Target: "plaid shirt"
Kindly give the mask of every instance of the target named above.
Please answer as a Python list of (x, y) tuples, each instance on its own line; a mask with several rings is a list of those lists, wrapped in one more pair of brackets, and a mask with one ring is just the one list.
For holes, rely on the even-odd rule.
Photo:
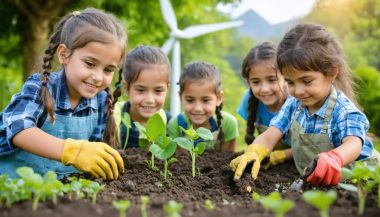
[[(363, 146), (358, 160), (365, 159), (371, 155), (373, 150), (373, 145), (370, 140), (366, 137), (366, 133), (369, 127), (369, 123), (365, 115), (356, 108), (355, 106), (342, 92), (338, 91), (337, 100), (328, 123), (328, 135), (334, 146), (337, 147), (341, 145), (344, 138), (348, 136), (358, 136), (363, 142)], [(320, 109), (311, 116), (306, 108), (302, 108), (299, 115), (296, 120), (304, 129), (306, 133), (313, 134), (317, 134), (321, 132), (327, 106), (330, 96), (328, 98)], [(270, 125), (278, 128), (284, 135), (288, 135), (287, 133), (289, 130), (294, 117), (295, 112), (300, 105), (300, 101), (293, 97), (288, 99), (282, 107), (278, 115), (272, 119)]]
[[(37, 73), (30, 76), (24, 84), (21, 91), (13, 96), (10, 103), (0, 114), (0, 154), (6, 152), (10, 151), (16, 148), (12, 143), (12, 139), (16, 134), (25, 129), (35, 127), (42, 127), (47, 118), (47, 114), (43, 106), (39, 95), (39, 91), (41, 87), (40, 76), (42, 74)], [(107, 95), (104, 91), (89, 99), (82, 98), (78, 105), (73, 110), (71, 107), (66, 81), (65, 75), (62, 71), (51, 73), (49, 79), (48, 88), (54, 99), (55, 103), (55, 114), (81, 117), (88, 116), (94, 113), (98, 114), (98, 124), (90, 138), (87, 139), (90, 141), (102, 141), (106, 123), (106, 99)]]

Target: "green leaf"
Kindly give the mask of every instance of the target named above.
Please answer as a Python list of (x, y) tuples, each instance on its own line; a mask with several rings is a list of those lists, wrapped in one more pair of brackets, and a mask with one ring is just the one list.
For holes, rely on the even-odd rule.
[(308, 191), (304, 192), (302, 196), (305, 201), (320, 210), (328, 210), (332, 203), (336, 200), (337, 196), (337, 195), (336, 191), (330, 190), (326, 192), (325, 191), (317, 190), (310, 190), (312, 191)]
[(202, 127), (201, 127), (196, 130), (196, 131), (199, 136), (200, 137), (205, 140), (212, 140), (214, 139), (213, 135), (210, 130)]
[(148, 119), (146, 126), (146, 134), (149, 140), (152, 141), (156, 141), (157, 137), (160, 135), (162, 136), (166, 135), (166, 128), (165, 123), (160, 114), (158, 113), (156, 113)]
[(191, 143), (188, 139), (181, 137), (179, 137), (172, 140), (179, 146), (191, 152), (194, 147), (193, 143)]
[(358, 189), (355, 185), (349, 184), (339, 183), (338, 186), (346, 190), (356, 192), (358, 191)]
[(199, 136), (192, 126), (191, 124), (188, 130), (187, 128), (187, 130), (183, 128), (180, 126), (179, 126), (182, 131), (190, 138), (193, 140), (197, 140), (195, 139), (199, 138)]
[(199, 143), (198, 143), (194, 149), (194, 153), (197, 155), (202, 155), (206, 147), (206, 143), (205, 142), (201, 142)]
[(175, 142), (170, 142), (166, 148), (164, 149), (160, 147), (160, 146), (156, 144), (152, 144), (149, 149), (154, 155), (156, 157), (161, 160), (165, 160), (172, 156), (175, 153), (177, 145)]

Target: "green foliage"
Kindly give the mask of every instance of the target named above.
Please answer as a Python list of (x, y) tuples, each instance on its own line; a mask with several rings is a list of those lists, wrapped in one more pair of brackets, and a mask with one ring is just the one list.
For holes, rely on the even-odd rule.
[(359, 82), (360, 92), (358, 92), (359, 100), (360, 103), (363, 107), (364, 111), (368, 118), (370, 123), (370, 131), (376, 134), (376, 135), (380, 135), (380, 104), (377, 102), (380, 102), (380, 72), (374, 68), (366, 66), (368, 67), (359, 67), (355, 70), (360, 78)]
[(311, 205), (317, 208), (320, 212), (321, 217), (329, 217), (329, 209), (332, 204), (336, 199), (337, 195), (336, 191), (332, 190), (327, 191), (327, 192), (319, 190), (312, 190), (304, 192), (302, 196), (305, 201)]
[(266, 196), (259, 195), (259, 194), (254, 192), (252, 193), (252, 197), (255, 202), (259, 202), (266, 210), (270, 210), (274, 212), (276, 217), (282, 217), (290, 210), (294, 207), (294, 202), (291, 200), (282, 198), (280, 193), (276, 191), (275, 191)]
[(376, 183), (374, 180), (370, 179), (372, 171), (371, 170), (364, 162), (360, 161), (359, 161), (355, 163), (355, 165), (352, 170), (351, 170), (347, 168), (342, 168), (342, 174), (344, 178), (351, 180), (351, 182), (355, 184), (356, 185), (350, 184), (339, 183), (339, 186), (347, 190), (357, 192), (358, 196), (358, 214), (361, 215), (364, 213), (365, 205), (366, 201), (366, 197), (368, 193), (374, 187)]
[(215, 209), (215, 205), (214, 204), (211, 200), (208, 199), (204, 201), (204, 207), (207, 211), (211, 211)]
[(148, 196), (144, 195), (143, 194), (140, 198), (141, 202), (141, 216), (144, 217), (148, 217), (146, 207), (148, 205), (149, 201), (150, 200)]
[(183, 208), (183, 204), (177, 202), (173, 200), (168, 201), (163, 207), (163, 211), (166, 213), (167, 217), (181, 217), (180, 212)]
[(130, 201), (128, 200), (120, 200), (116, 201), (112, 201), (112, 205), (119, 211), (119, 217), (124, 217), (126, 216), (126, 212), (127, 210), (130, 206)]
[(186, 138), (179, 137), (174, 139), (173, 141), (179, 145), (177, 146), (179, 146), (189, 151), (191, 155), (192, 159), (192, 176), (195, 177), (195, 158), (203, 153), (206, 147), (206, 143), (204, 142), (199, 142), (195, 147), (194, 141), (199, 138), (201, 138), (206, 141), (210, 141), (214, 138), (210, 130), (202, 127), (198, 128), (195, 131), (192, 125), (190, 125), (189, 129), (185, 129), (180, 126), (181, 132), (182, 130), (185, 134)]

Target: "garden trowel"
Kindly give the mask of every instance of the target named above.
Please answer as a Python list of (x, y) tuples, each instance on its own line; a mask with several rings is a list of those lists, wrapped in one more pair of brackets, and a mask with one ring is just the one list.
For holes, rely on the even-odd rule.
[(299, 191), (301, 190), (306, 179), (312, 173), (316, 167), (318, 159), (318, 157), (315, 157), (312, 162), (305, 168), (304, 173), (301, 177), (296, 179), (290, 186), (289, 188), (290, 190)]

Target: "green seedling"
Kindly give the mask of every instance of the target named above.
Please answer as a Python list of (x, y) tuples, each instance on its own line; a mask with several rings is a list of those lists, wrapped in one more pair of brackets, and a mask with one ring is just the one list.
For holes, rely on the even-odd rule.
[(112, 204), (119, 212), (119, 217), (126, 217), (126, 213), (128, 209), (130, 206), (130, 201), (128, 200), (119, 200), (117, 201), (113, 201)]
[(148, 217), (147, 212), (147, 205), (149, 204), (149, 200), (150, 200), (148, 196), (143, 195), (143, 196), (140, 197), (141, 203), (141, 216), (144, 217)]
[(191, 155), (192, 159), (192, 176), (195, 177), (195, 162), (196, 156), (202, 155), (206, 147), (206, 143), (205, 142), (201, 142), (196, 145), (195, 147), (194, 142), (197, 138), (201, 138), (204, 140), (208, 141), (213, 140), (213, 136), (210, 130), (205, 128), (201, 127), (195, 130), (194, 129), (190, 124), (190, 128), (188, 129), (187, 130), (181, 127), (179, 128), (185, 133), (186, 137), (186, 138), (179, 137), (174, 139), (175, 142), (181, 147), (189, 151)]
[(370, 179), (371, 171), (363, 162), (359, 161), (357, 161), (353, 169), (351, 170), (347, 168), (342, 168), (342, 173), (344, 178), (349, 179), (350, 179), (353, 184), (349, 184), (339, 183), (339, 186), (345, 189), (350, 191), (357, 192), (358, 196), (358, 214), (361, 215), (363, 214), (365, 209), (366, 197), (369, 191), (373, 188), (376, 183), (375, 181)]
[(87, 195), (87, 196), (91, 198), (92, 204), (96, 204), (96, 201), (97, 195), (100, 191), (104, 189), (105, 185), (101, 185), (98, 183), (90, 180), (84, 179), (80, 179), (81, 184), (83, 187), (83, 189), (82, 189)]
[(369, 166), (370, 171), (371, 169), (370, 177), (374, 179), (373, 180), (376, 182), (378, 188), (377, 191), (377, 197), (378, 195), (377, 202), (379, 209), (380, 207), (380, 166)]
[(172, 157), (176, 150), (177, 144), (173, 141), (171, 137), (166, 136), (166, 126), (164, 121), (160, 114), (156, 112), (156, 114), (149, 118), (147, 122), (146, 129), (146, 134), (148, 139), (151, 143), (149, 150), (152, 154), (152, 156), (164, 161), (164, 178), (166, 179), (168, 172), (168, 160)]
[(215, 206), (213, 202), (211, 200), (207, 199), (204, 201), (204, 207), (207, 211), (211, 211), (214, 210)]
[(309, 204), (315, 207), (319, 210), (320, 214), (321, 217), (329, 217), (329, 209), (332, 204), (336, 199), (337, 195), (336, 191), (330, 190), (326, 192), (325, 191), (317, 190), (310, 190), (312, 191), (308, 191), (304, 192), (302, 196), (305, 201)]
[(167, 217), (181, 217), (180, 213), (179, 213), (183, 208), (183, 204), (177, 202), (173, 200), (171, 200), (163, 206), (163, 211), (166, 213)]
[(53, 171), (49, 171), (42, 177), (38, 174), (34, 173), (33, 169), (29, 167), (22, 167), (17, 168), (16, 173), (24, 180), (25, 186), (30, 188), (33, 193), (32, 209), (36, 211), (38, 204), (41, 199), (52, 198), (53, 202), (56, 201), (56, 196), (62, 194), (63, 185), (60, 181), (56, 179), (56, 175)]
[(254, 199), (255, 200), (259, 202), (266, 210), (272, 210), (275, 214), (276, 217), (283, 217), (288, 211), (294, 207), (294, 202), (288, 199), (282, 199), (281, 194), (278, 192), (273, 192), (266, 196), (261, 196), (257, 194), (253, 195)]
[(0, 176), (0, 207), (5, 205), (6, 207), (10, 207), (13, 203), (32, 198), (32, 193), (31, 189), (25, 186), (25, 184), (24, 180), (20, 179), (14, 179), (8, 178), (8, 175), (4, 174)]

